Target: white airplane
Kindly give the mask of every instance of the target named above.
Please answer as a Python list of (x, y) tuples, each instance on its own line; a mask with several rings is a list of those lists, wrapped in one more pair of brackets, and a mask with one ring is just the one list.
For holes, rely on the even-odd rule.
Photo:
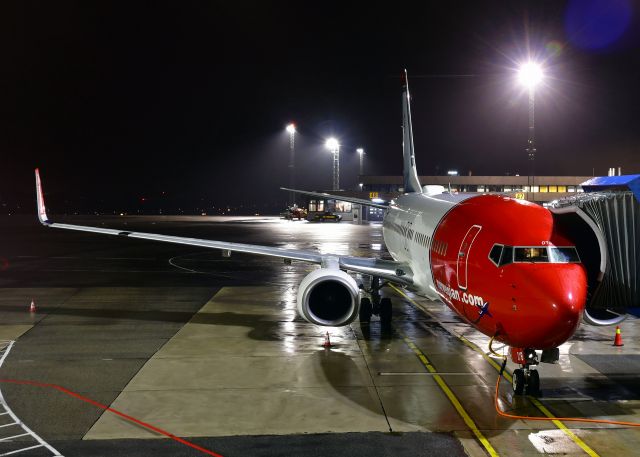
[[(571, 239), (556, 226), (551, 213), (539, 205), (501, 195), (481, 194), (452, 194), (437, 186), (421, 187), (416, 170), (408, 84), (405, 71), (402, 94), (403, 128), (404, 194), (386, 205), (365, 200), (312, 192), (296, 191), (310, 195), (330, 198), (385, 209), (383, 236), (392, 260), (335, 255), (265, 246), (164, 235), (52, 222), (47, 216), (39, 173), (36, 168), (37, 209), (40, 222), (48, 227), (195, 246), (274, 257), (317, 264), (319, 268), (307, 275), (300, 284), (297, 296), (297, 310), (306, 321), (323, 326), (344, 326), (359, 318), (363, 322), (370, 321), (372, 314), (378, 314), (384, 325), (391, 321), (391, 300), (379, 297), (380, 280), (395, 283), (429, 299), (442, 301), (471, 326), (511, 347), (513, 360), (522, 366), (513, 373), (515, 393), (536, 392), (540, 389), (538, 371), (530, 368), (538, 363), (535, 349), (548, 351), (557, 358), (557, 347), (573, 335), (585, 310), (587, 287), (586, 270)], [(371, 276), (371, 298), (364, 296), (355, 279), (348, 272)]]

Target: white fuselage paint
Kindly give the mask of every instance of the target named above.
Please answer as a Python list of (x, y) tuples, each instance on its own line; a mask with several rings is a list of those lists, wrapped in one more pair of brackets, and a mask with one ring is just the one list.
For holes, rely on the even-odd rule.
[(383, 235), (388, 251), (395, 260), (408, 263), (413, 271), (413, 288), (416, 292), (433, 300), (438, 299), (432, 274), (430, 250), (432, 245), (434, 232), (446, 214), (459, 203), (473, 197), (473, 194), (454, 194), (445, 193), (431, 196), (424, 194), (409, 194), (403, 195), (392, 201), (383, 221)]

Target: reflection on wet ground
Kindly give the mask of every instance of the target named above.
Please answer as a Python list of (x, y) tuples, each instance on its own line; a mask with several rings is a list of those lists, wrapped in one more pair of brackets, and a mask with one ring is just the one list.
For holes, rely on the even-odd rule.
[[(410, 341), (423, 353), (499, 455), (534, 455), (542, 452), (584, 456), (585, 448), (551, 423), (506, 420), (496, 415), (492, 396), (498, 372), (483, 355), (488, 339), (465, 325), (443, 305), (411, 296), (413, 303), (387, 288), (384, 292), (394, 300), (394, 326), (382, 327), (375, 317), (371, 323), (329, 329), (332, 348), (322, 348), (326, 329), (306, 323), (295, 312), (297, 285), (314, 266), (244, 255), (223, 258), (218, 252), (133, 240), (48, 230), (27, 219), (4, 219), (0, 225), (0, 238), (11, 241), (3, 246), (0, 298), (1, 336), (20, 339), (2, 371), (8, 376), (46, 380), (65, 385), (183, 436), (206, 437), (362, 432), (397, 432), (446, 433), (434, 436), (445, 441), (455, 435), (469, 455), (486, 455), (485, 449), (406, 341)], [(624, 348), (612, 348), (613, 330), (582, 326), (575, 338), (561, 348), (561, 363), (541, 366), (542, 390), (540, 401), (557, 417), (601, 417), (635, 421), (638, 417), (640, 358), (637, 326), (631, 321), (623, 323)], [(67, 218), (65, 222), (95, 224), (144, 231), (362, 256), (385, 255), (380, 225), (312, 224), (265, 218), (138, 217), (130, 218)], [(99, 447), (104, 439), (151, 438), (148, 433), (62, 399), (16, 387), (6, 389), (6, 397), (21, 418), (48, 439), (91, 440)], [(594, 455), (632, 455), (640, 439), (638, 430), (572, 422), (569, 426)], [(501, 408), (522, 415), (542, 415), (531, 399), (514, 397), (505, 381), (500, 389)], [(38, 304), (38, 313), (30, 317), (25, 308), (32, 297)], [(417, 455), (419, 449), (401, 449), (393, 455)], [(449, 455), (463, 454), (461, 449), (451, 448)]]

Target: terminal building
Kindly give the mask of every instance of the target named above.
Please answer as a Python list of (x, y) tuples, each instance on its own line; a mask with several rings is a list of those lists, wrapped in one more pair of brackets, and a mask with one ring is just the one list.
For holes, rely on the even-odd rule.
[[(432, 185), (443, 186), (447, 191), (465, 193), (503, 193), (517, 198), (524, 199), (541, 204), (547, 204), (556, 200), (583, 192), (582, 184), (592, 178), (591, 176), (481, 176), (450, 176), (420, 176), (420, 182), (423, 186)], [(360, 189), (352, 191), (325, 191), (332, 194), (368, 199), (376, 198), (387, 202), (403, 193), (403, 176), (368, 176), (364, 175), (360, 177)], [(361, 208), (357, 205), (330, 199), (323, 199), (311, 198), (308, 202), (309, 217), (312, 218), (314, 214), (330, 211), (341, 215), (343, 220), (382, 220), (383, 210), (369, 207)]]

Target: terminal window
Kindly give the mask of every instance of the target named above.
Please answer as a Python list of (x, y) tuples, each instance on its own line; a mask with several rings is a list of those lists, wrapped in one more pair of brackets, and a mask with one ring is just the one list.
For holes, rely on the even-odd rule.
[(546, 193), (550, 190), (548, 190), (548, 186), (539, 186), (539, 192), (542, 193)]
[(349, 202), (336, 201), (335, 206), (335, 211), (338, 212), (351, 212), (352, 210), (352, 204)]
[(317, 200), (319, 201), (314, 200), (310, 200), (309, 202), (309, 206), (308, 210), (311, 212), (320, 211), (324, 211), (324, 200)]

